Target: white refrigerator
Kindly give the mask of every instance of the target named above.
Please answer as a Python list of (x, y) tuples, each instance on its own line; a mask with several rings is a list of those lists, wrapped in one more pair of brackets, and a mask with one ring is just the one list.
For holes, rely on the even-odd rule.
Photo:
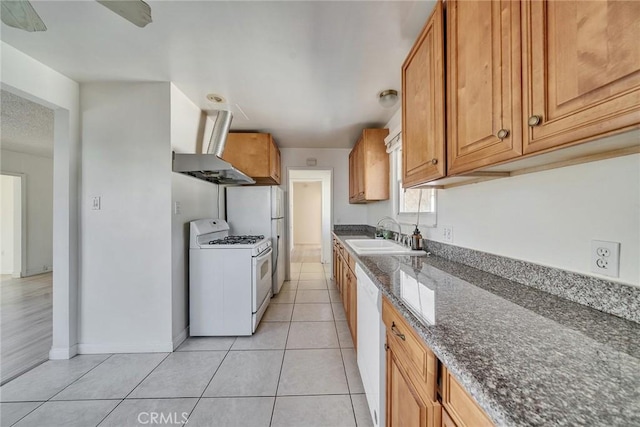
[(285, 227), (284, 220), (284, 201), (282, 188), (276, 186), (245, 186), (241, 187), (226, 187), (226, 219), (231, 229), (231, 234), (262, 235), (272, 240), (273, 255), (272, 262), (272, 283), (273, 293), (277, 294), (280, 290), (284, 281), (285, 269), (284, 231)]

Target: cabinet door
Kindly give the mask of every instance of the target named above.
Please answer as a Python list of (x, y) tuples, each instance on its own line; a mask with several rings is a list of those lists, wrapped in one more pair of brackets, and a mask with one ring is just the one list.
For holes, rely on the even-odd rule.
[(275, 142), (271, 138), (270, 149), (270, 158), (269, 162), (270, 168), (270, 176), (276, 184), (280, 184), (281, 180), (280, 178), (281, 174), (281, 158), (280, 151)]
[(354, 204), (355, 200), (356, 193), (355, 186), (356, 188), (355, 171), (355, 150), (352, 150), (349, 155), (349, 202)]
[(523, 125), (525, 129), (524, 152), (529, 153), (549, 149), (560, 145), (579, 142), (640, 124), (640, 1), (604, 1), (527, 1), (522, 4), (524, 103)]
[(441, 406), (437, 403), (432, 403), (425, 399), (419, 393), (405, 374), (402, 366), (394, 356), (393, 351), (387, 351), (387, 373), (386, 382), (387, 386), (386, 395), (386, 407), (387, 427), (433, 427), (440, 426), (440, 420)]
[(521, 100), (521, 50), (520, 27), (520, 2), (511, 0), (495, 1), (468, 1), (448, 0), (446, 6), (447, 26), (447, 137), (448, 175), (465, 172), (522, 155)]
[(364, 199), (368, 201), (385, 200), (389, 199), (389, 156), (386, 150), (384, 139), (389, 133), (388, 129), (365, 129), (363, 132), (363, 163)]
[(343, 257), (342, 262), (343, 278), (342, 295), (341, 293), (343, 308), (346, 315), (347, 313), (349, 301), (349, 291), (351, 278), (347, 264), (346, 260)]
[(336, 284), (336, 288), (338, 285), (338, 246), (335, 242), (333, 248), (333, 280)]
[(356, 199), (360, 201), (364, 200), (365, 196), (365, 147), (364, 143), (362, 139), (360, 139), (357, 144), (356, 149), (355, 169), (356, 189)]
[(269, 176), (269, 165), (270, 149), (270, 135), (261, 133), (229, 133), (225, 149), (223, 153), (223, 159), (229, 162), (238, 169), (253, 178), (265, 178)]
[(349, 270), (350, 277), (349, 294), (349, 307), (347, 311), (348, 320), (348, 324), (350, 329), (354, 345), (357, 351), (357, 278), (353, 272)]
[(403, 187), (409, 187), (445, 176), (445, 126), (444, 85), (444, 53), (442, 5), (438, 0), (434, 11), (404, 63), (402, 69), (402, 77), (403, 181)]
[(442, 427), (458, 427), (454, 421), (451, 418), (448, 413), (444, 408), (442, 411)]
[(344, 264), (342, 258), (342, 257), (339, 252), (337, 259), (337, 268), (338, 268), (336, 280), (338, 289), (340, 293), (341, 295), (343, 291), (343, 281), (344, 283), (343, 276)]

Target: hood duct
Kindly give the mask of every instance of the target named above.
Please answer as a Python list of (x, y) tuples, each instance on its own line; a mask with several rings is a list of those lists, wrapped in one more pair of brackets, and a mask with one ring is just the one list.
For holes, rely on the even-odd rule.
[(185, 174), (200, 179), (218, 184), (255, 184), (254, 180), (221, 158), (223, 154), (233, 115), (231, 111), (223, 110), (219, 110), (211, 135), (208, 148), (206, 154), (189, 154), (173, 153), (173, 171)]
[(222, 110), (218, 112), (215, 124), (212, 130), (208, 150), (208, 154), (213, 154), (220, 158), (222, 158), (233, 116), (232, 112), (227, 110)]

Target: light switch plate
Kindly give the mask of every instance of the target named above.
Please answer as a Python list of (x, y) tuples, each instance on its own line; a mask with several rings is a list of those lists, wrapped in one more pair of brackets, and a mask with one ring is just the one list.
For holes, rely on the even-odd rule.
[(101, 208), (101, 197), (99, 196), (95, 196), (93, 197), (92, 198), (92, 210), (100, 210)]

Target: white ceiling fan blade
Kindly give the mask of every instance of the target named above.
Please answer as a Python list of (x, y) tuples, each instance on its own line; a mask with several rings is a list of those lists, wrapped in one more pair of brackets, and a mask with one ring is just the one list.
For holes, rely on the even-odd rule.
[(6, 25), (30, 32), (39, 31), (45, 31), (48, 29), (31, 4), (26, 0), (4, 1), (1, 1), (0, 18)]
[(96, 0), (96, 1), (140, 28), (145, 27), (148, 23), (152, 22), (150, 5), (141, 0)]

